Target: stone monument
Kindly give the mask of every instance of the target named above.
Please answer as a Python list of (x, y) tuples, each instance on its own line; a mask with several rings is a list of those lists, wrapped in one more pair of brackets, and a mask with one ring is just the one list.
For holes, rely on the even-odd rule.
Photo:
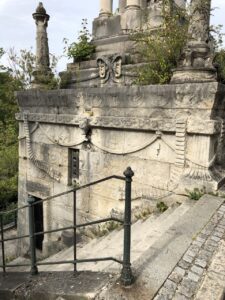
[[(212, 62), (211, 49), (208, 43), (209, 8), (204, 20), (200, 23), (196, 21), (199, 13), (194, 10), (197, 1), (193, 0), (193, 22), (189, 30), (192, 34), (192, 38), (188, 43), (180, 62), (179, 68), (175, 70), (172, 83), (167, 85), (136, 86), (132, 84), (139, 61), (135, 60), (132, 43), (129, 39), (129, 30), (134, 26), (142, 26), (142, 11), (148, 11), (153, 25), (158, 23), (159, 10), (155, 8), (156, 22), (152, 16), (153, 8), (159, 7), (160, 1), (143, 1), (134, 0), (120, 1), (118, 14), (112, 16), (112, 1), (102, 0), (99, 16), (93, 21), (93, 42), (96, 46), (96, 52), (89, 61), (69, 64), (64, 74), (72, 74), (64, 89), (48, 91), (38, 88), (16, 93), (21, 112), (16, 115), (19, 125), (19, 207), (27, 202), (28, 193), (39, 199), (66, 191), (76, 184), (81, 185), (114, 174), (121, 175), (129, 164), (135, 172), (132, 195), (132, 208), (139, 207), (145, 202), (156, 205), (157, 201), (166, 201), (167, 197), (197, 187), (215, 191), (224, 184), (225, 174), (225, 86), (217, 82)], [(124, 206), (124, 187), (122, 183), (112, 181), (83, 190), (77, 195), (78, 217), (79, 221), (91, 220), (112, 215), (120, 216)], [(43, 214), (42, 220), (44, 231), (71, 225), (72, 219), (72, 194), (53, 201), (44, 203), (42, 208)], [(43, 66), (49, 72), (47, 39), (45, 34), (44, 42), (39, 46), (37, 69)], [(48, 252), (57, 245), (60, 233), (53, 233), (44, 237), (43, 250)], [(25, 234), (27, 230), (27, 215), (23, 210), (18, 216), (18, 233)], [(44, 19), (48, 20), (46, 12), (41, 11), (41, 28), (45, 30)], [(18, 247), (21, 254), (26, 250), (26, 241)], [(186, 1), (180, 1), (176, 3), (183, 6)]]
[(36, 25), (36, 67), (34, 72), (33, 73), (34, 78), (33, 83), (33, 88), (43, 87), (52, 77), (53, 75), (50, 68), (49, 50), (47, 32), (48, 22), (50, 18), (50, 17), (46, 12), (45, 8), (43, 6), (42, 2), (40, 2), (37, 8), (35, 13), (33, 15)]

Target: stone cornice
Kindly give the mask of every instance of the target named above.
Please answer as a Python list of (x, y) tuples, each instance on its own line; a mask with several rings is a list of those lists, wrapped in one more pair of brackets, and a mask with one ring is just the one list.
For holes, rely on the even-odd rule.
[[(89, 123), (91, 127), (96, 128), (112, 128), (124, 130), (125, 129), (129, 130), (146, 131), (160, 131), (169, 132), (173, 133), (176, 132), (176, 119), (161, 119), (129, 117), (98, 116), (100, 117), (89, 117)], [(64, 114), (49, 114), (27, 113), (28, 121), (33, 122), (52, 124), (67, 125), (79, 126), (80, 122), (86, 117), (84, 116)], [(220, 132), (221, 125), (221, 121), (213, 120), (193, 120), (189, 119), (187, 122), (187, 132), (194, 134), (201, 134), (212, 135), (216, 134)], [(24, 121), (23, 113), (17, 113), (15, 118), (19, 121)]]

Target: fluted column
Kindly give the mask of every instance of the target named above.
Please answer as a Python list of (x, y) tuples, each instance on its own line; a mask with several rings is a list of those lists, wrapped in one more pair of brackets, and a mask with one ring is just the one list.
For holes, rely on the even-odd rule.
[(106, 17), (112, 15), (112, 9), (113, 1), (111, 0), (100, 0), (100, 12), (99, 16), (104, 16)]

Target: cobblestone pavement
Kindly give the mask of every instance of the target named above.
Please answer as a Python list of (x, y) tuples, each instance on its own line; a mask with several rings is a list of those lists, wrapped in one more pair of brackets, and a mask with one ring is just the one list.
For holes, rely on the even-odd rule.
[(191, 245), (177, 265), (155, 297), (154, 300), (167, 300), (171, 299), (176, 300), (185, 300), (189, 299), (204, 300), (223, 300), (223, 291), (225, 287), (225, 244), (224, 240), (225, 226), (225, 202), (217, 211), (203, 230), (195, 237), (194, 237)]

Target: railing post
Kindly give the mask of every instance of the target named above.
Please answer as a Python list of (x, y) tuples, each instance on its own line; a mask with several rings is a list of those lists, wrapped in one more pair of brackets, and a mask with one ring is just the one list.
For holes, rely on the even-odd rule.
[(15, 224), (16, 229), (17, 227), (17, 215), (18, 211), (15, 211), (14, 214), (14, 218), (15, 222), (14, 220)]
[(3, 220), (3, 216), (1, 213), (0, 217), (0, 221), (1, 233), (1, 238), (2, 254), (2, 263), (3, 273), (6, 273), (5, 257), (4, 239), (4, 225)]
[(131, 237), (131, 190), (132, 178), (135, 174), (129, 166), (124, 172), (125, 180), (125, 203), (124, 224), (124, 245), (123, 262), (123, 266), (121, 274), (121, 283), (125, 286), (131, 285), (133, 282), (134, 278), (132, 274), (130, 259)]
[(74, 234), (74, 272), (77, 272), (77, 263), (75, 262), (77, 259), (77, 243), (76, 228), (77, 224), (76, 215), (76, 189), (73, 193), (73, 218)]
[(33, 196), (28, 196), (28, 202), (29, 208), (28, 206), (29, 214), (29, 228), (30, 242), (30, 246), (31, 264), (31, 269), (30, 271), (31, 275), (35, 275), (38, 274), (38, 269), (36, 265), (36, 250), (35, 239), (34, 232), (35, 234), (34, 225), (34, 208), (33, 203), (34, 205), (35, 200)]

